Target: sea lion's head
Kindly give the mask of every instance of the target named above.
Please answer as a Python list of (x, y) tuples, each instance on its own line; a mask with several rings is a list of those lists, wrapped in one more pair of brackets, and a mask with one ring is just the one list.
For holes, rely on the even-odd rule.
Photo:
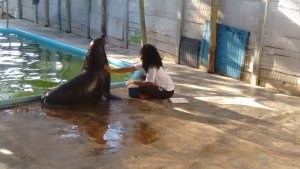
[(90, 44), (88, 50), (87, 59), (88, 57), (87, 70), (90, 71), (98, 71), (102, 69), (103, 69), (104, 64), (107, 64), (107, 57), (106, 55), (104, 45), (105, 47), (105, 37), (103, 36), (99, 37), (101, 38), (97, 38), (90, 42)]

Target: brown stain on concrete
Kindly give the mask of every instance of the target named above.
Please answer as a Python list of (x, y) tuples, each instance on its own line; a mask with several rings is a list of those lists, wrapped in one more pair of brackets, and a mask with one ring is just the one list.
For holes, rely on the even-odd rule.
[(87, 133), (90, 138), (91, 141), (92, 139), (95, 143), (102, 144), (106, 144), (107, 141), (103, 139), (103, 136), (104, 134), (107, 130), (107, 124), (106, 124), (103, 122), (98, 123), (94, 122), (92, 122), (92, 123), (84, 127), (83, 130)]
[(159, 138), (159, 131), (151, 127), (150, 126), (148, 123), (142, 122), (139, 127), (136, 131), (135, 135), (135, 139), (139, 142), (141, 142), (143, 144), (150, 144), (158, 140)]

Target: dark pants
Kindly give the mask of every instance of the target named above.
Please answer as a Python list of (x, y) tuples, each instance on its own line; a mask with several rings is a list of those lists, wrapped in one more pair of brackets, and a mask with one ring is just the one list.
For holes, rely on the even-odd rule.
[(162, 89), (157, 86), (153, 85), (149, 85), (145, 86), (140, 86), (139, 89), (140, 94), (143, 94), (149, 96), (154, 99), (167, 99), (171, 97), (174, 93), (174, 89), (173, 91), (167, 91)]

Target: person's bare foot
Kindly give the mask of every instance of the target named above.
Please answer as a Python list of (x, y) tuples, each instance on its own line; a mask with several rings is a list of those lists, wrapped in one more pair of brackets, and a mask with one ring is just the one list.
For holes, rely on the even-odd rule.
[(147, 100), (150, 99), (150, 96), (142, 94), (139, 94), (139, 99), (143, 100)]

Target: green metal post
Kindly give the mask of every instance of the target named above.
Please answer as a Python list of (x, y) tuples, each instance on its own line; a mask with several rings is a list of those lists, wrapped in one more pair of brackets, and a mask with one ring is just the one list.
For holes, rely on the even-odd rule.
[(67, 31), (65, 32), (70, 33), (71, 33), (71, 13), (70, 4), (70, 0), (66, 0), (65, 6), (67, 19)]
[(106, 7), (106, 2), (107, 4), (106, 0), (101, 0), (101, 7), (102, 15), (101, 24), (101, 28), (102, 34), (106, 35), (105, 36), (107, 35), (106, 26), (107, 26), (106, 23), (107, 25), (106, 20), (107, 20)]
[(88, 1), (87, 4), (87, 22), (86, 26), (87, 24), (86, 31), (86, 36), (89, 40), (91, 38), (90, 35), (90, 20), (91, 6), (91, 0), (86, 0)]
[(146, 44), (147, 44), (147, 39), (146, 30), (145, 21), (144, 6), (144, 0), (139, 0), (139, 4), (140, 18), (141, 36), (142, 34), (141, 38), (142, 36), (142, 44), (141, 44), (142, 46)]
[(219, 4), (219, 0), (212, 0), (211, 12), (210, 29), (211, 32), (210, 41), (209, 55), (208, 60), (208, 70), (206, 70), (210, 73), (214, 73), (215, 71), (215, 57), (216, 45), (217, 27), (218, 12)]
[(47, 27), (49, 26), (49, 0), (45, 0), (44, 3), (44, 18), (45, 16), (44, 20), (45, 18), (44, 22), (44, 26)]

